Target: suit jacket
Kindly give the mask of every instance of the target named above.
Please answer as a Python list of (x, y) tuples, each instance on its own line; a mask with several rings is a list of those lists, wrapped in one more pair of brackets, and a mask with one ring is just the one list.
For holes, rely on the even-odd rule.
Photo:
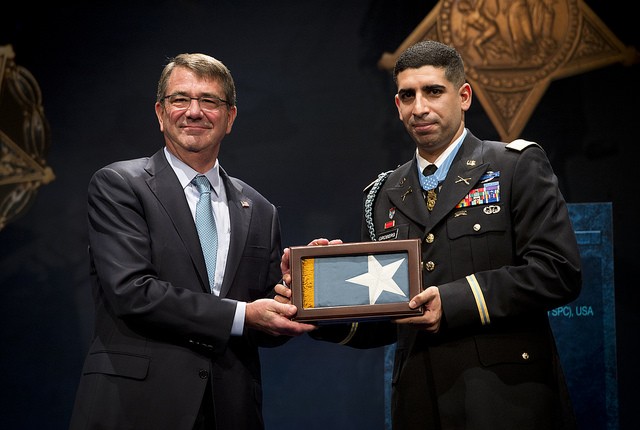
[(89, 184), (89, 244), (92, 284), (95, 303), (95, 333), (83, 368), (70, 428), (79, 429), (192, 430), (208, 380), (212, 383), (217, 430), (259, 429), (263, 427), (261, 379), (258, 346), (276, 346), (288, 340), (245, 329), (243, 337), (230, 337), (237, 300), (249, 302), (270, 295), (281, 274), (279, 266), (281, 254), (279, 219), (275, 207), (251, 187), (221, 170), (221, 177), (228, 196), (231, 227), (231, 241), (220, 298), (211, 294), (204, 259), (193, 218), (177, 177), (160, 149), (153, 157), (112, 163), (96, 172)]
[[(373, 202), (373, 228), (363, 223), (364, 240), (370, 240), (369, 231), (375, 231), (375, 240), (421, 238), (422, 287), (439, 286), (444, 318), (438, 335), (416, 330), (409, 326), (384, 323), (360, 324), (348, 345), (360, 348), (378, 346), (397, 341), (392, 382), (392, 410), (394, 429), (438, 429), (442, 428), (507, 429), (573, 428), (573, 415), (546, 311), (575, 300), (581, 288), (580, 256), (565, 202), (557, 186), (557, 180), (543, 150), (535, 144), (524, 148), (510, 147), (501, 142), (481, 141), (468, 132), (442, 185), (432, 213), (427, 210), (418, 178), (415, 158), (389, 174)], [(313, 337), (335, 342), (345, 340), (346, 327), (336, 327), (310, 333)], [(493, 190), (492, 198), (481, 202), (479, 190)]]

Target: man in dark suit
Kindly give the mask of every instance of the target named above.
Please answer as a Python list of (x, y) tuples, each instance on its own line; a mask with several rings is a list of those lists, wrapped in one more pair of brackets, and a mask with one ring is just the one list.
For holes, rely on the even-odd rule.
[[(361, 349), (397, 342), (392, 380), (392, 418), (394, 430), (461, 429), (574, 429), (575, 423), (547, 312), (577, 298), (581, 288), (581, 265), (578, 247), (564, 200), (547, 157), (539, 145), (521, 140), (508, 144), (478, 139), (465, 128), (464, 115), (471, 105), (472, 89), (465, 79), (462, 57), (451, 47), (435, 41), (423, 41), (411, 47), (400, 56), (393, 71), (398, 90), (395, 101), (400, 118), (417, 146), (414, 158), (395, 170), (383, 173), (365, 190), (363, 240), (421, 239), (422, 291), (408, 303), (412, 308), (423, 307), (424, 314), (395, 320), (395, 324), (381, 322), (328, 326), (310, 333), (312, 337)], [(280, 285), (278, 300), (288, 301), (291, 293)], [(283, 265), (288, 266), (288, 253), (285, 249)]]
[[(274, 206), (249, 185), (228, 175), (217, 162), (221, 141), (231, 130), (237, 114), (235, 86), (229, 70), (219, 61), (203, 54), (182, 54), (171, 60), (160, 76), (155, 109), (166, 146), (151, 157), (113, 163), (97, 171), (89, 183), (89, 246), (95, 310), (95, 331), (80, 379), (70, 429), (190, 430), (195, 429), (250, 430), (263, 429), (261, 378), (258, 346), (277, 346), (294, 336), (311, 330), (315, 327), (290, 321), (297, 308), (273, 300), (273, 289), (280, 279), (280, 257), (282, 253), (278, 215)], [(196, 225), (196, 209), (201, 192), (191, 181), (198, 176), (213, 189), (203, 193), (204, 208), (213, 213), (217, 238), (215, 247), (205, 246), (205, 254), (215, 248), (212, 259), (206, 261)]]

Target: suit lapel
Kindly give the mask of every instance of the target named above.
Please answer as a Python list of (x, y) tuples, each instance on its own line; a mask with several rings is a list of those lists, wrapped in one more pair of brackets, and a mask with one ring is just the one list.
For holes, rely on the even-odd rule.
[(231, 236), (228, 255), (225, 270), (225, 274), (221, 288), (220, 296), (225, 297), (228, 293), (230, 289), (241, 259), (248, 235), (251, 217), (253, 210), (253, 202), (246, 196), (243, 193), (242, 187), (231, 179), (221, 167), (220, 169), (220, 175), (226, 191), (228, 202), (231, 230)]
[(414, 222), (429, 230), (451, 212), (455, 207), (471, 190), (478, 182), (480, 177), (485, 171), (487, 166), (482, 157), (482, 142), (470, 133), (468, 133), (452, 164), (442, 185), (441, 191), (438, 195), (438, 199), (433, 211), (428, 213), (417, 174), (416, 159), (398, 168), (394, 174), (395, 184), (389, 182), (388, 195), (394, 206)]
[(427, 225), (429, 230), (452, 211), (455, 207), (470, 191), (477, 183), (480, 177), (486, 171), (486, 165), (483, 160), (480, 141), (469, 133), (466, 138), (455, 157), (453, 162), (442, 185), (435, 207), (429, 217)]
[(394, 176), (395, 184), (390, 182), (390, 186), (387, 190), (389, 198), (397, 210), (401, 212), (416, 223), (423, 226), (427, 224), (428, 219), (428, 215), (420, 184), (417, 175), (416, 159), (414, 158), (413, 162), (407, 163), (396, 170)]
[(168, 163), (162, 149), (151, 157), (145, 169), (150, 175), (147, 183), (150, 189), (171, 220), (173, 227), (179, 235), (193, 262), (201, 282), (202, 290), (206, 292), (210, 291), (208, 277), (205, 262), (196, 228), (182, 188), (173, 170)]

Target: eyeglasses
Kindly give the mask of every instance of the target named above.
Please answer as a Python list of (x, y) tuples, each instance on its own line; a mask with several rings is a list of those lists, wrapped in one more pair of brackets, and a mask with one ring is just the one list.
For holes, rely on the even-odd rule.
[(174, 94), (163, 96), (160, 100), (162, 102), (166, 99), (173, 108), (180, 110), (188, 109), (192, 100), (197, 100), (201, 110), (209, 112), (215, 111), (224, 105), (229, 105), (229, 102), (216, 96), (210, 96), (192, 97), (182, 94)]

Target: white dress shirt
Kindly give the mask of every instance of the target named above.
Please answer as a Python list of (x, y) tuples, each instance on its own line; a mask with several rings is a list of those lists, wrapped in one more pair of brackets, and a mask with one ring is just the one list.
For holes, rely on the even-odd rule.
[[(214, 167), (204, 174), (208, 179), (212, 187), (211, 199), (218, 237), (218, 246), (216, 264), (215, 280), (212, 289), (213, 294), (219, 295), (224, 276), (226, 264), (230, 243), (230, 237), (231, 229), (228, 203), (225, 189), (221, 180), (218, 159)], [(183, 189), (195, 223), (195, 211), (200, 195), (196, 187), (191, 182), (196, 175), (200, 174), (173, 155), (164, 147), (164, 153), (169, 163), (178, 178)], [(246, 303), (234, 300), (237, 304), (231, 335), (242, 335), (246, 308)]]

